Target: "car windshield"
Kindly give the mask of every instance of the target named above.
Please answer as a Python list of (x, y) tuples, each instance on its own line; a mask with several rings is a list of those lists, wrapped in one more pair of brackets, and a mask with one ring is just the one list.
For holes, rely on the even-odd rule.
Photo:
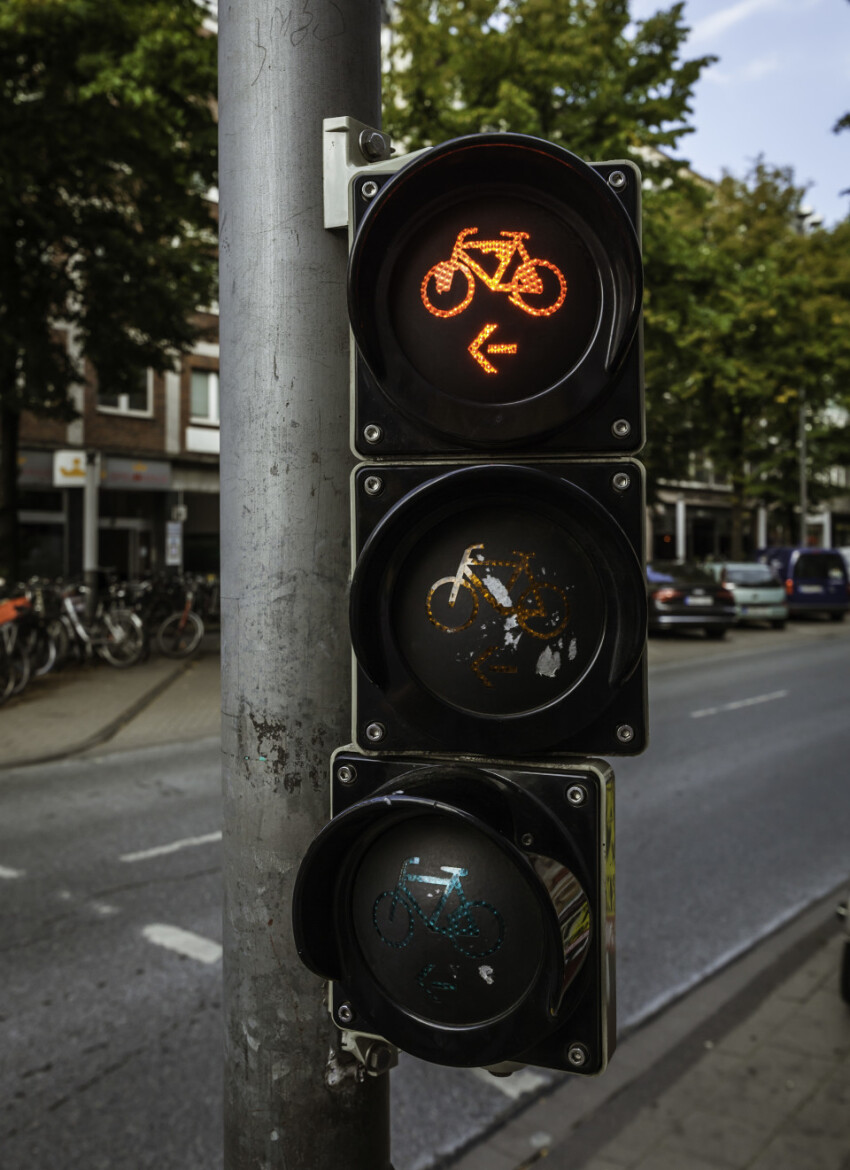
[(724, 580), (732, 584), (752, 586), (775, 586), (779, 584), (778, 580), (769, 567), (762, 565), (737, 565), (735, 566), (725, 566), (723, 574)]
[(669, 563), (669, 564), (660, 563), (647, 565), (647, 580), (652, 583), (666, 583), (681, 582), (716, 585), (715, 577), (696, 564), (688, 562)]

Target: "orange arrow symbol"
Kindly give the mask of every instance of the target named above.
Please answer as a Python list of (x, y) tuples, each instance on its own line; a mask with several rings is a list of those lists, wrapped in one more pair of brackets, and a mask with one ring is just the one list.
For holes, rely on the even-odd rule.
[[(485, 675), (483, 667), (487, 659), (500, 648), (495, 644), (488, 647), (472, 661), (471, 666), (473, 671), (484, 685), (491, 688), (493, 684)], [(517, 667), (497, 664), (490, 664), (487, 668), (489, 671), (501, 673), (517, 673)]]
[[(498, 324), (486, 324), (468, 348), (471, 355), (481, 366), (484, 371), (489, 374), (495, 374), (499, 371), (488, 359), (481, 350), (485, 342), (498, 328)], [(501, 353), (509, 353), (516, 354), (518, 345), (514, 344), (495, 344), (486, 346), (486, 352), (494, 354)]]

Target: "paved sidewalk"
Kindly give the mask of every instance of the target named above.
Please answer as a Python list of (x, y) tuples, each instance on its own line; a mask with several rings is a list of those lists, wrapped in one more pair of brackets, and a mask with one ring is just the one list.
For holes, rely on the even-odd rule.
[(146, 662), (127, 669), (116, 669), (101, 661), (69, 666), (66, 670), (32, 681), (23, 693), (0, 707), (0, 769), (42, 762), (95, 750), (130, 748), (218, 735), (220, 730), (220, 666), (217, 635), (206, 635), (196, 658), (177, 661), (154, 655)]
[(838, 895), (831, 895), (796, 921), (622, 1042), (603, 1077), (591, 1081), (573, 1078), (519, 1114), (450, 1165), (453, 1170), (662, 1170), (850, 1170), (850, 1008), (840, 998), (838, 981), (844, 937), (833, 915)]

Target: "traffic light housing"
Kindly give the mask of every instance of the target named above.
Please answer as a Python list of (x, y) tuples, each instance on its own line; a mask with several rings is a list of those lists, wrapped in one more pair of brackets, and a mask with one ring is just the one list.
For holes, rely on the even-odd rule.
[(364, 173), (353, 180), (352, 216), (355, 230), (349, 265), (349, 312), (357, 348), (352, 415), (354, 449), (364, 458), (448, 455), (586, 452), (620, 454), (635, 453), (644, 443), (641, 335), (642, 270), (638, 235), (640, 198), (639, 175), (631, 163), (588, 164), (557, 145), (516, 134), (482, 134), (445, 143), (416, 157), (393, 175)]
[(515, 757), (588, 753), (629, 754), (645, 747), (645, 694), (644, 690), (645, 592), (638, 553), (643, 537), (642, 468), (633, 460), (615, 465), (595, 463), (366, 466), (354, 472), (355, 562), (350, 595), (350, 624), (356, 660), (356, 741), (363, 747), (392, 751), (417, 750)]
[(629, 457), (644, 440), (638, 174), (630, 163), (589, 164), (553, 144), (518, 134), (484, 134), (448, 142), (416, 156), (394, 174), (364, 172), (352, 180), (349, 309), (355, 346), (352, 386), (353, 449), (372, 460), (356, 470), (353, 483), (354, 557), (350, 621), (355, 656), (355, 739), (363, 750), (468, 752), (491, 755), (636, 754), (646, 745), (644, 534), (644, 469)]
[(345, 751), (335, 755), (332, 771), (333, 819), (312, 845), (300, 869), (294, 893), (294, 927), (299, 954), (308, 967), (332, 982), (332, 1011), (339, 1026), (386, 1039), (419, 1058), (443, 1064), (469, 1067), (518, 1062), (588, 1074), (601, 1072), (615, 1043), (613, 999), (614, 860), (612, 775), (608, 766), (598, 759), (555, 770), (501, 763), (473, 764), (369, 757)]
[[(303, 859), (293, 897), (293, 927), (306, 966), (331, 982), (330, 1007), (348, 1050), (362, 1053), (365, 1071), (384, 1041), (438, 1064), (508, 1068), (525, 1062), (585, 1074), (601, 1072), (615, 1046), (613, 775), (599, 755), (636, 754), (647, 746), (644, 471), (634, 457), (644, 442), (639, 173), (629, 162), (587, 163), (557, 145), (520, 135), (483, 133), (355, 171), (350, 183), (348, 300), (352, 331), (351, 446), (361, 461), (352, 473), (352, 573), (349, 614), (353, 659), (353, 743), (332, 760), (332, 816)], [(338, 187), (330, 183), (325, 205), (338, 207)]]

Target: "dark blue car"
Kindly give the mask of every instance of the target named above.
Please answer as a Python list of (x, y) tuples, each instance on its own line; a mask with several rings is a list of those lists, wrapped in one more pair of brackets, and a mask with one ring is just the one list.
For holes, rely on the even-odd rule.
[(842, 621), (850, 605), (850, 590), (847, 567), (841, 554), (836, 549), (780, 547), (770, 547), (759, 552), (758, 560), (771, 566), (784, 583), (789, 613), (793, 616), (808, 614), (826, 614), (834, 621)]

